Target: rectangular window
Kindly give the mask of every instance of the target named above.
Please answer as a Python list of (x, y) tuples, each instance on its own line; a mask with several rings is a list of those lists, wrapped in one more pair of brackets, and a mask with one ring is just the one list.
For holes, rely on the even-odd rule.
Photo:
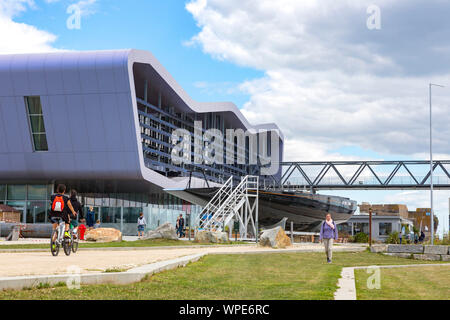
[(392, 233), (392, 223), (379, 223), (379, 235), (381, 236), (390, 235), (388, 234)]
[(28, 200), (46, 200), (47, 198), (47, 186), (45, 185), (28, 185)]
[(5, 200), (6, 198), (6, 185), (0, 185), (0, 200)]
[(8, 185), (7, 188), (7, 199), (10, 200), (25, 200), (26, 198), (26, 185)]
[(27, 112), (29, 119), (29, 123), (34, 147), (34, 151), (48, 151), (48, 147), (46, 134), (43, 115), (42, 108), (41, 100), (39, 96), (34, 96), (30, 97), (25, 97), (25, 101), (27, 108)]

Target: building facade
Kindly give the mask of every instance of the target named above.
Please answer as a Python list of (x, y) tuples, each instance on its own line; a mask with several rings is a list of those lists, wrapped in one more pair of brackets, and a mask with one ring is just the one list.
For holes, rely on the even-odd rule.
[[(57, 184), (62, 183), (77, 190), (85, 206), (93, 206), (101, 223), (122, 229), (126, 233), (132, 233), (139, 212), (143, 211), (152, 227), (167, 221), (173, 222), (178, 214), (192, 213), (192, 221), (200, 209), (164, 192), (166, 188), (183, 188), (213, 184), (218, 185), (230, 177), (237, 179), (247, 174), (259, 174), (260, 163), (250, 164), (252, 134), (259, 138), (262, 132), (269, 132), (267, 140), (276, 140), (279, 146), (277, 159), (281, 160), (283, 155), (283, 136), (275, 124), (252, 126), (233, 103), (200, 103), (193, 100), (188, 95), (151, 53), (138, 50), (116, 50), (88, 52), (64, 52), (40, 54), (0, 55), (0, 159), (0, 204), (7, 204), (23, 212), (22, 222), (46, 223), (49, 198)], [(185, 129), (193, 143), (191, 159), (196, 158), (195, 150), (203, 150), (205, 144), (195, 146), (196, 137), (211, 129), (217, 129), (225, 138), (227, 129), (240, 129), (250, 133), (244, 145), (234, 144), (233, 157), (242, 148), (246, 163), (217, 163), (197, 162), (174, 164), (171, 158), (173, 149), (172, 132), (177, 129)], [(201, 124), (200, 133), (195, 131), (195, 121)], [(261, 147), (258, 140), (257, 153)]]

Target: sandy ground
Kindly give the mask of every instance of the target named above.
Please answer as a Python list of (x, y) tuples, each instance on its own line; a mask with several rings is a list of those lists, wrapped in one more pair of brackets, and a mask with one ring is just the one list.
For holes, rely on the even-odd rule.
[[(76, 267), (82, 273), (101, 272), (111, 268), (127, 269), (146, 264), (175, 258), (202, 252), (215, 253), (263, 252), (270, 252), (274, 250), (270, 248), (263, 248), (252, 245), (246, 246), (230, 246), (206, 248), (205, 247), (197, 248), (183, 248), (136, 250), (80, 250), (75, 254), (68, 256), (65, 255), (62, 249), (57, 257), (53, 257), (50, 252), (29, 252), (7, 253), (0, 253), (0, 277), (31, 275), (62, 274), (73, 272), (71, 268)], [(307, 252), (312, 252), (323, 251), (323, 246), (316, 244), (300, 244), (284, 250), (287, 252), (294, 250), (299, 250)], [(348, 250), (354, 249), (355, 245), (341, 245), (335, 247), (335, 251)]]

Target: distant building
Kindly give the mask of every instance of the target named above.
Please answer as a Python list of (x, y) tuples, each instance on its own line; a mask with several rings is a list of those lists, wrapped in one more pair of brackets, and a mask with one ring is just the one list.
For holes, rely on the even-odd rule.
[[(385, 241), (391, 232), (400, 232), (403, 225), (408, 225), (412, 231), (413, 222), (398, 215), (394, 215), (390, 216), (386, 215), (380, 215), (372, 214), (372, 239), (375, 241)], [(365, 232), (363, 233), (369, 234), (369, 214), (360, 214), (358, 215), (353, 215), (346, 223), (338, 225), (338, 229), (340, 233), (345, 232), (352, 236), (360, 232)]]
[(373, 212), (380, 216), (400, 216), (403, 218), (408, 219), (409, 217), (409, 212), (407, 206), (402, 204), (371, 204), (364, 202), (360, 205), (360, 212), (363, 213), (369, 213), (369, 208), (371, 207)]
[(400, 233), (403, 225), (409, 225), (411, 232), (414, 225), (414, 221), (410, 217), (407, 206), (402, 204), (372, 204), (364, 202), (359, 206), (360, 210), (360, 214), (355, 214), (345, 223), (339, 225), (340, 233), (345, 232), (352, 236), (360, 232), (363, 232), (369, 235), (369, 209), (372, 208), (372, 239), (376, 241), (385, 241), (389, 234), (396, 231)]

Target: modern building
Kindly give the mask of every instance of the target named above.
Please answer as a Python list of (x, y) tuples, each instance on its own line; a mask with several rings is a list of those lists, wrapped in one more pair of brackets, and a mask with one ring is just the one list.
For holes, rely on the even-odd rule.
[[(267, 140), (276, 139), (279, 143), (279, 160), (283, 155), (283, 135), (275, 124), (252, 126), (233, 103), (202, 103), (194, 101), (181, 87), (151, 53), (137, 50), (118, 50), (87, 52), (62, 52), (38, 54), (0, 55), (0, 202), (23, 212), (22, 221), (29, 223), (46, 223), (49, 198), (58, 183), (62, 183), (78, 191), (85, 206), (93, 206), (103, 225), (119, 228), (126, 234), (135, 233), (135, 223), (140, 211), (144, 211), (151, 229), (166, 221), (174, 222), (179, 213), (192, 213), (193, 220), (200, 209), (164, 192), (164, 188), (184, 188), (188, 185), (219, 184), (232, 176), (237, 179), (246, 174), (259, 174), (260, 165), (249, 162), (252, 135), (260, 138), (260, 132), (272, 131)], [(195, 121), (202, 121), (200, 136), (208, 129), (218, 129), (225, 137), (226, 129), (240, 129), (251, 133), (242, 146), (233, 140), (233, 155), (240, 151), (245, 153), (246, 163), (189, 163), (174, 164), (171, 160), (173, 146), (172, 131), (180, 128), (189, 131), (189, 138), (194, 142), (192, 160), (195, 156)], [(200, 151), (205, 147), (201, 139)], [(258, 142), (258, 153), (261, 146)]]

